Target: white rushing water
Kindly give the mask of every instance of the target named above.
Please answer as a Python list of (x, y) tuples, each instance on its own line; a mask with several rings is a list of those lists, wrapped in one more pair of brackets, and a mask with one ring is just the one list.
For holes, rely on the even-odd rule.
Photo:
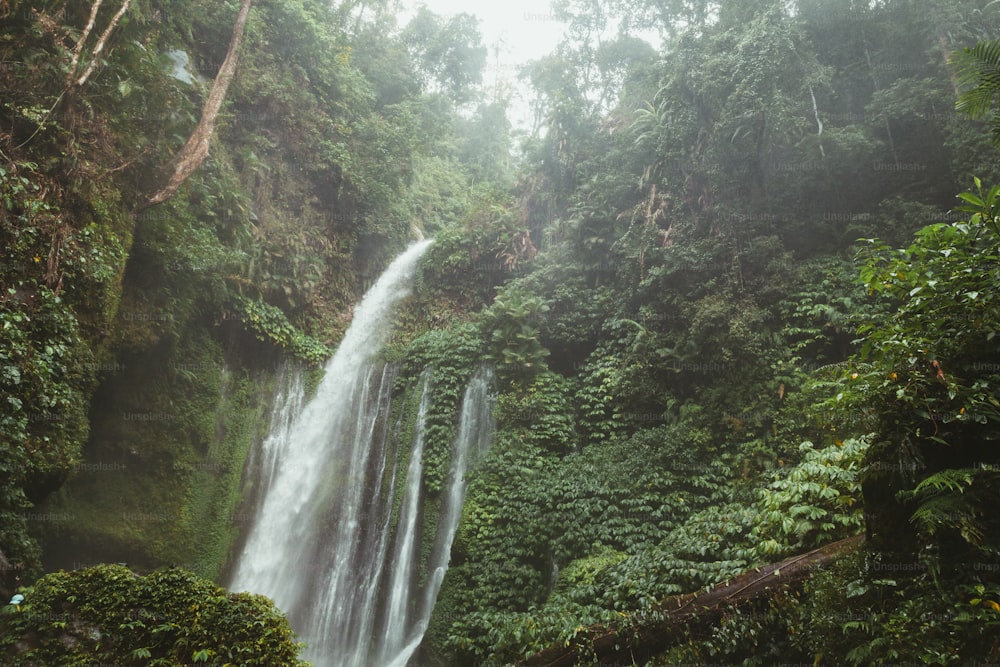
[[(271, 432), (251, 461), (245, 483), (258, 500), (229, 588), (267, 594), (285, 614), (308, 647), (304, 657), (318, 667), (403, 667), (411, 659), (426, 629), (447, 563), (465, 492), (464, 478), (470, 461), (488, 446), (491, 435), (491, 379), (487, 371), (477, 372), (465, 395), (449, 474), (441, 493), (440, 518), (428, 562), (420, 563), (424, 499), (423, 467), (424, 421), (433, 390), (432, 372), (425, 372), (421, 380), (421, 398), (412, 443), (398, 443), (388, 422), (394, 370), (374, 359), (390, 334), (395, 307), (408, 295), (417, 263), (430, 242), (416, 243), (393, 262), (356, 308), (354, 320), (330, 362), (314, 397), (304, 405), (301, 379), (293, 378), (275, 402)], [(399, 447), (410, 447), (406, 471), (398, 469)], [(397, 512), (392, 512), (398, 486), (403, 485)]]
[[(404, 600), (410, 600), (419, 613), (412, 622), (404, 625), (388, 624), (379, 660), (375, 664), (384, 667), (404, 667), (418, 647), (426, 630), (449, 562), (452, 543), (460, 518), (466, 490), (466, 475), (470, 466), (482, 456), (491, 443), (493, 434), (492, 408), (493, 404), (492, 388), (493, 376), (489, 369), (481, 368), (473, 377), (464, 395), (449, 473), (444, 485), (438, 525), (433, 548), (426, 566), (428, 577), (420, 595), (413, 595), (408, 588), (398, 596)], [(393, 586), (393, 598), (397, 597)]]

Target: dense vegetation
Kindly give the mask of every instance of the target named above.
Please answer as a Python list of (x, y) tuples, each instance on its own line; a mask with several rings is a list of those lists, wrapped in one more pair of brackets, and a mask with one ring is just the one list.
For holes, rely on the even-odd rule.
[[(978, 43), (998, 37), (1000, 8), (973, 0), (694, 0), (560, 0), (554, 11), (571, 26), (557, 49), (522, 73), (535, 92), (537, 126), (522, 140), (515, 165), (503, 97), (477, 86), (487, 57), (469, 17), (441, 18), (423, 9), (405, 26), (396, 25), (391, 4), (261, 0), (253, 4), (238, 67), (207, 163), (165, 204), (143, 209), (194, 124), (232, 28), (235, 3), (137, 0), (100, 55), (82, 38), (89, 7), (55, 0), (0, 2), (0, 238), (4, 249), (0, 301), (0, 553), (5, 595), (49, 565), (124, 559), (143, 569), (178, 562), (206, 577), (218, 578), (239, 528), (239, 476), (247, 449), (264, 428), (278, 360), (313, 365), (326, 355), (349, 319), (349, 306), (416, 228), (436, 236), (386, 359), (399, 362), (398, 393), (412, 392), (429, 364), (441, 389), (428, 419), (428, 494), (437, 492), (462, 386), (482, 361), (497, 369), (497, 435), (489, 454), (473, 474), (448, 573), (424, 644), (423, 659), (432, 664), (506, 664), (559, 644), (592, 656), (587, 626), (640, 627), (667, 596), (703, 589), (748, 569), (864, 532), (865, 545), (806, 582), (673, 638), (651, 663), (965, 664), (1000, 661), (999, 451), (1000, 315), (1000, 162), (989, 124), (967, 117), (992, 113), (1000, 49)], [(19, 617), (77, 589), (100, 595), (130, 579), (122, 570), (101, 568), (39, 579)], [(152, 644), (109, 612), (95, 624), (116, 637), (112, 660), (128, 664)], [(190, 597), (228, 598), (186, 575), (161, 570), (149, 582), (180, 576)], [(195, 638), (170, 636), (165, 650), (216, 651)], [(67, 83), (92, 61), (97, 69), (82, 86)], [(118, 5), (98, 11), (96, 33), (111, 22)], [(29, 620), (3, 626), (15, 638), (30, 632)], [(656, 48), (636, 36), (640, 30), (663, 38)]]
[[(765, 664), (778, 659), (813, 664), (965, 663), (997, 658), (999, 525), (988, 509), (997, 500), (997, 313), (990, 295), (997, 280), (995, 216), (997, 159), (986, 128), (953, 111), (957, 96), (974, 81), (949, 64), (953, 51), (992, 36), (1000, 16), (969, 3), (729, 2), (684, 14), (698, 3), (561, 2), (573, 28), (556, 53), (526, 70), (537, 92), (542, 131), (525, 144), (525, 158), (507, 215), (518, 214), (531, 240), (515, 247), (513, 233), (484, 239), (478, 219), (467, 221), (465, 241), (520, 260), (509, 277), (501, 275), (478, 317), (485, 354), (499, 370), (498, 435), (490, 455), (473, 479), (449, 574), (430, 630), (428, 654), (448, 664), (513, 662), (551, 645), (586, 643), (591, 623), (641, 627), (659, 600), (724, 580), (750, 568), (864, 531), (870, 538), (861, 552), (807, 584), (751, 609), (733, 610), (718, 628), (691, 627), (656, 664), (711, 662)], [(461, 272), (475, 271), (475, 255), (451, 237), (427, 270), (428, 302), (466, 303), (481, 282), (454, 287)], [(628, 36), (629, 21), (658, 27), (666, 39), (660, 56)], [(996, 90), (979, 95), (988, 110)]]
[(47, 570), (122, 561), (143, 570), (176, 563), (207, 578), (218, 579), (241, 527), (240, 478), (248, 448), (266, 432), (270, 404), (282, 367), (323, 361), (349, 321), (351, 305), (417, 228), (429, 233), (454, 218), (477, 189), (469, 183), (493, 165), (469, 147), (475, 128), (491, 122), (488, 103), (471, 120), (457, 116), (486, 59), (474, 26), (423, 14), (399, 27), (389, 3), (253, 2), (235, 74), (216, 124), (209, 158), (167, 202), (149, 208), (146, 201), (165, 184), (174, 158), (192, 132), (226, 51), (237, 14), (236, 5), (150, 0), (118, 3), (14, 0), (0, 3), (0, 437), (0, 596)]
[(230, 665), (302, 665), (288, 623), (265, 597), (243, 593), (233, 594), (180, 569), (165, 569), (140, 577), (120, 565), (103, 565), (87, 569), (49, 574), (23, 593), (30, 601), (22, 612), (8, 606), (6, 631), (0, 645), (8, 665), (93, 665), (95, 660), (117, 665), (168, 666), (181, 664)]

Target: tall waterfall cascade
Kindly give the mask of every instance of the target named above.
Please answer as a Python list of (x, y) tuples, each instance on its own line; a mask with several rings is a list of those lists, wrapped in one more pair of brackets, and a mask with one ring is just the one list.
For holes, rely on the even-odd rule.
[(489, 370), (481, 369), (473, 375), (463, 398), (448, 475), (441, 488), (437, 528), (429, 554), (423, 549), (424, 481), (423, 457), (426, 414), (433, 395), (433, 370), (424, 371), (420, 385), (421, 394), (411, 442), (398, 443), (390, 417), (394, 368), (375, 360), (390, 333), (396, 308), (408, 294), (418, 262), (430, 242), (421, 240), (398, 257), (365, 295), (313, 398), (305, 401), (302, 379), (293, 372), (275, 401), (270, 434), (252, 455), (245, 482), (256, 501), (243, 550), (233, 568), (229, 588), (268, 595), (287, 616), (307, 648), (304, 657), (318, 667), (405, 667), (414, 655), (426, 629), (448, 564), (451, 545), (461, 514), (467, 469), (488, 448), (492, 435), (492, 379)]

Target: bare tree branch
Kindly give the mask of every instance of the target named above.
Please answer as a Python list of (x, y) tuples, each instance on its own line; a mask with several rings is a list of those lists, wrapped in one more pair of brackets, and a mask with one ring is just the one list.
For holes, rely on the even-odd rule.
[[(87, 67), (75, 84), (79, 87), (83, 86), (89, 78), (95, 69), (99, 61), (99, 56), (103, 51), (107, 41), (113, 31), (131, 4), (131, 0), (124, 0), (124, 2), (101, 35), (92, 52), (91, 59)], [(99, 4), (100, 0), (95, 0), (95, 4)], [(87, 31), (89, 32), (90, 26), (88, 25)]]
[[(131, 4), (131, 0), (125, 0), (100, 37), (91, 54), (91, 59), (83, 73), (78, 79), (74, 81), (85, 44), (96, 23), (96, 19), (103, 0), (94, 0), (88, 21), (73, 49), (66, 78), (65, 87), (46, 112), (42, 120), (38, 122), (36, 130), (16, 148), (20, 148), (31, 142), (42, 129), (51, 115), (63, 100), (70, 95), (75, 87), (79, 87), (85, 84), (96, 68), (99, 61), (99, 55), (104, 49), (111, 34)], [(54, 23), (51, 18), (35, 9), (32, 10), (42, 27), (50, 32), (57, 41), (61, 41), (61, 37), (55, 29)]]
[(74, 48), (67, 76), (67, 86), (71, 85), (84, 45), (90, 34), (95, 24), (98, 12), (102, 4), (103, 0), (94, 0), (88, 21), (77, 42)]

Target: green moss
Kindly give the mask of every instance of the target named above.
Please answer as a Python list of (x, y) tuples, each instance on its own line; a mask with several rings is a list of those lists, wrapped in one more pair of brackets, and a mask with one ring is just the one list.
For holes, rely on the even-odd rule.
[(97, 405), (112, 407), (93, 412), (93, 433), (74, 477), (38, 510), (63, 520), (38, 523), (37, 530), (45, 548), (47, 565), (52, 568), (108, 561), (126, 561), (143, 570), (177, 562), (205, 577), (218, 578), (240, 526), (233, 522), (239, 501), (240, 479), (249, 448), (266, 433), (274, 373), (267, 369), (253, 371), (232, 366), (224, 356), (222, 345), (202, 328), (193, 328), (177, 346), (162, 345), (142, 355), (124, 355), (97, 395)]
[(232, 544), (240, 533), (242, 521), (237, 520), (243, 467), (251, 447), (265, 436), (270, 405), (264, 397), (273, 394), (273, 378), (253, 376), (246, 372), (232, 371), (222, 367), (218, 404), (214, 411), (214, 434), (206, 456), (196, 456), (189, 462), (179, 462), (174, 465), (189, 474), (188, 495), (186, 507), (187, 531), (195, 536), (196, 556), (192, 569), (203, 576), (218, 580)]

